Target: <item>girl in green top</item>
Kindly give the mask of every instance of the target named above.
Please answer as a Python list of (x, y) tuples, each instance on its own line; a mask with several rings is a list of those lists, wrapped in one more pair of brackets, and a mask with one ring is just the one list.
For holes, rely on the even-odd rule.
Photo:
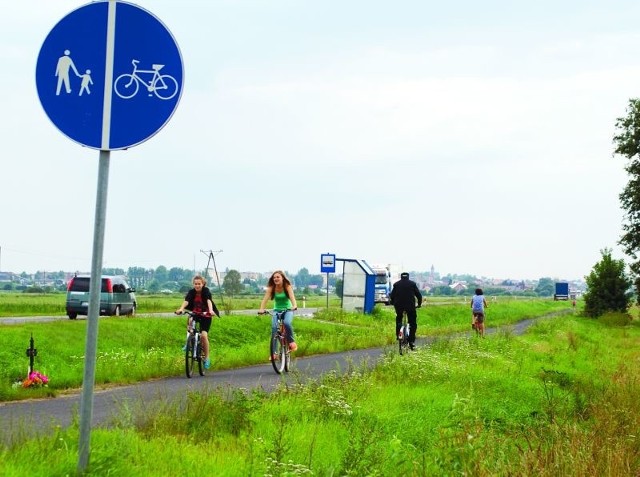
[[(297, 345), (295, 342), (292, 324), (293, 316), (293, 311), (298, 309), (292, 286), (290, 281), (282, 271), (278, 270), (273, 273), (268, 282), (265, 294), (260, 305), (259, 313), (264, 313), (266, 305), (269, 300), (274, 300), (274, 310), (279, 311), (290, 310), (285, 314), (284, 321), (291, 352), (297, 350)], [(272, 333), (276, 332), (277, 321), (275, 316), (272, 317)]]

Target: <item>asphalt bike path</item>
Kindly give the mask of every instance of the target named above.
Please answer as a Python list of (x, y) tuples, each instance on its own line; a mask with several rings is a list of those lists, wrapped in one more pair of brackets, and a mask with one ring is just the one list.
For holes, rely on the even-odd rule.
[[(116, 421), (125, 409), (130, 413), (157, 400), (172, 401), (181, 399), (191, 392), (218, 389), (260, 389), (268, 393), (283, 385), (294, 385), (311, 381), (331, 371), (341, 373), (363, 366), (374, 366), (386, 352), (397, 352), (397, 345), (389, 346), (296, 358), (294, 352), (292, 362), (293, 372), (277, 375), (268, 361), (263, 364), (234, 369), (215, 371), (208, 370), (203, 377), (197, 375), (190, 379), (183, 375), (142, 382), (132, 385), (103, 388), (96, 386), (93, 401), (92, 427), (107, 426)], [(52, 433), (57, 427), (66, 428), (78, 419), (81, 393), (80, 389), (51, 398), (0, 403), (0, 427), (3, 442), (9, 444), (18, 438)], [(532, 319), (527, 319), (505, 327), (487, 328), (484, 333), (489, 336), (501, 330), (509, 330), (514, 334), (522, 334), (535, 322), (564, 315), (574, 310), (567, 310)], [(471, 331), (452, 335), (416, 339), (417, 348), (440, 339), (463, 338), (472, 336), (476, 332)]]

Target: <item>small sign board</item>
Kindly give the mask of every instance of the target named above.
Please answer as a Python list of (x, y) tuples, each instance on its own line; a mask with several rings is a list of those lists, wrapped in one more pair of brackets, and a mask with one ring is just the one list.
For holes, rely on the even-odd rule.
[(335, 273), (336, 263), (336, 258), (335, 254), (331, 254), (327, 253), (328, 254), (321, 254), (321, 273)]

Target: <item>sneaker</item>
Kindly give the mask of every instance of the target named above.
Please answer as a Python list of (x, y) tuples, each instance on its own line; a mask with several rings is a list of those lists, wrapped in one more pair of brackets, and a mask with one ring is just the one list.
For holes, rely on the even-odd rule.
[(289, 344), (289, 350), (292, 351), (292, 352), (297, 350), (298, 348), (297, 344), (294, 342), (293, 342)]
[(204, 363), (204, 367), (205, 369), (209, 369), (210, 367), (210, 359), (208, 358), (206, 359), (205, 359)]

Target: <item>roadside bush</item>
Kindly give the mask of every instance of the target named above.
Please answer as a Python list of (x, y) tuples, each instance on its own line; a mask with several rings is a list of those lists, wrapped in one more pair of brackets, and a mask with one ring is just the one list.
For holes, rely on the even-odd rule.
[(631, 315), (627, 313), (617, 312), (608, 312), (598, 318), (599, 321), (604, 324), (610, 326), (625, 326), (629, 325), (632, 321)]
[(45, 292), (46, 291), (42, 288), (37, 286), (33, 286), (31, 287), (25, 288), (22, 293), (37, 294), (44, 294)]

